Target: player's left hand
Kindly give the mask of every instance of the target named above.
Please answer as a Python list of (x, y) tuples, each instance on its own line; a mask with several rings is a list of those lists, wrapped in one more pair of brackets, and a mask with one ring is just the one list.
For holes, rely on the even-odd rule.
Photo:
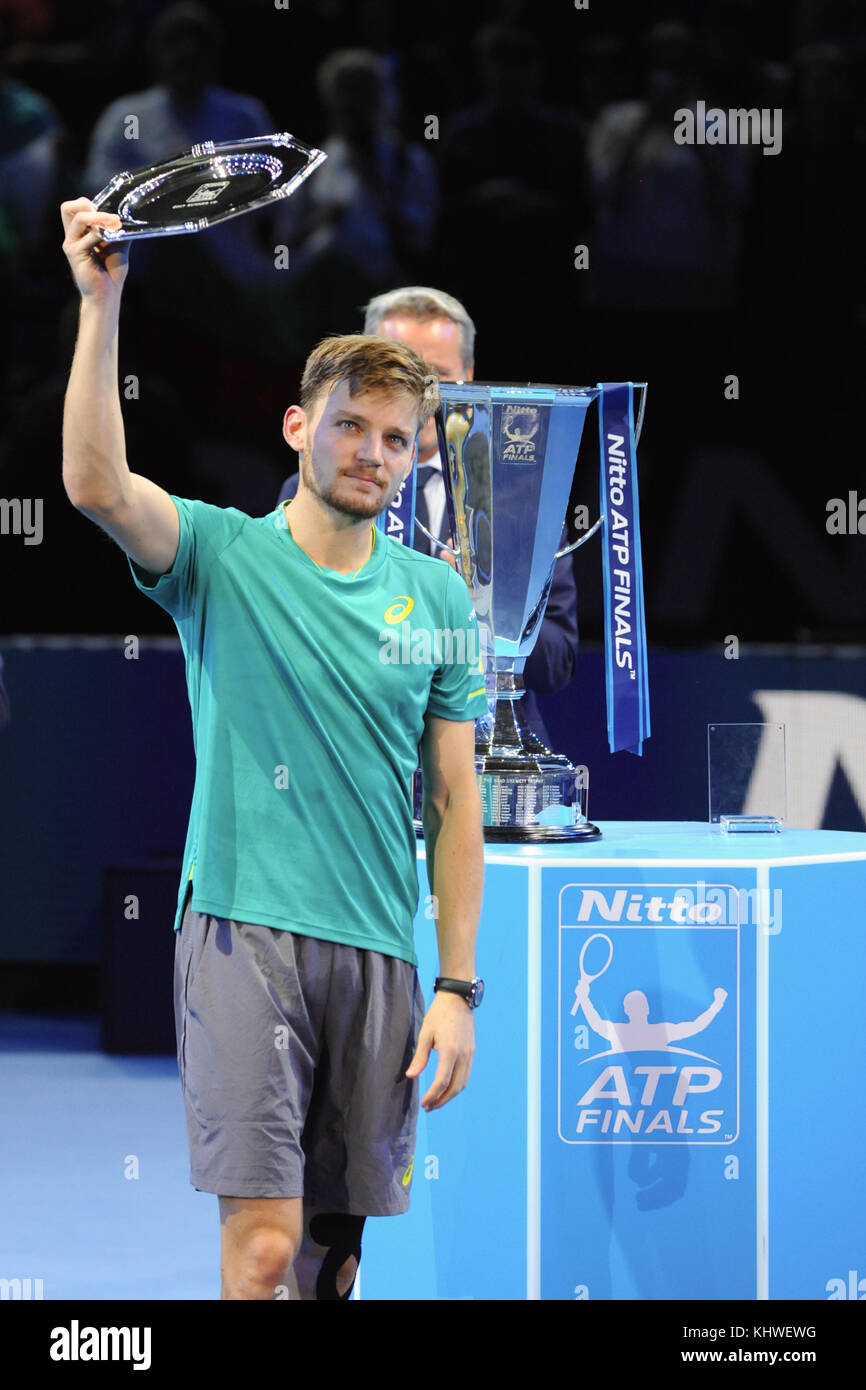
[(433, 1083), (420, 1102), (425, 1112), (440, 1108), (465, 1088), (470, 1074), (474, 1052), (474, 1026), (473, 1011), (460, 995), (441, 991), (436, 993), (423, 1020), (415, 1053), (406, 1074), (410, 1079), (418, 1076), (426, 1068), (432, 1049), (438, 1053), (438, 1064)]

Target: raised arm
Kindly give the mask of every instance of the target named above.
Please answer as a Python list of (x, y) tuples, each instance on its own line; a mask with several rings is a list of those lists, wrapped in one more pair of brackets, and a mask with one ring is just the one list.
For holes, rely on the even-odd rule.
[(693, 1020), (666, 1026), (668, 1039), (679, 1040), (692, 1036), (706, 1028), (722, 1007), (727, 997), (727, 991), (719, 987), (714, 990), (713, 1003)]
[(169, 494), (153, 482), (128, 470), (118, 385), (118, 324), (122, 290), (128, 268), (129, 244), (105, 242), (93, 227), (120, 226), (118, 216), (99, 212), (89, 199), (82, 198), (60, 205), (65, 235), (63, 247), (81, 298), (78, 336), (65, 399), (63, 430), (63, 483), (71, 503), (109, 534), (134, 561), (153, 574), (164, 574), (174, 563), (179, 537), (179, 519)]
[[(440, 975), (470, 982), (475, 976), (475, 942), (481, 906), (483, 879), (483, 838), (480, 800), (474, 766), (474, 721), (453, 721), (428, 715), (421, 747), (424, 796), (422, 811), (429, 881), (435, 902)], [(473, 1010), (459, 994), (441, 992), (434, 995), (424, 1020), (408, 1076), (418, 1076), (427, 1063), (431, 1049), (438, 1051), (439, 1061), (434, 1081), (421, 1102), (426, 1110), (438, 1109), (466, 1086), (474, 1053)]]

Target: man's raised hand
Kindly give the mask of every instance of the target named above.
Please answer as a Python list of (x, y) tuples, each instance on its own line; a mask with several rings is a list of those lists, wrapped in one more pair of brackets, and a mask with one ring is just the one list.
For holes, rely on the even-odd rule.
[(117, 214), (101, 212), (89, 199), (83, 197), (61, 204), (61, 216), (65, 234), (62, 248), (70, 266), (76, 286), (84, 299), (95, 302), (109, 302), (119, 299), (128, 268), (129, 241), (107, 242), (100, 234), (99, 228), (118, 228), (122, 224)]

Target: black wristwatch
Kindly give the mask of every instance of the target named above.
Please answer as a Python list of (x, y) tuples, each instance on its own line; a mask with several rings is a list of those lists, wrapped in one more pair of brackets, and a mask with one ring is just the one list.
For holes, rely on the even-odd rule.
[(434, 982), (434, 990), (455, 993), (463, 997), (470, 1008), (477, 1008), (482, 1001), (484, 994), (484, 981), (477, 977), (469, 981), (462, 980), (445, 977), (438, 977)]

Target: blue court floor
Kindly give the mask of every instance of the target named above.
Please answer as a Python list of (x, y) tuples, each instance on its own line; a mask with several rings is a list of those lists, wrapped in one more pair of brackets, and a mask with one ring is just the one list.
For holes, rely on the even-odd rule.
[(186, 1133), (176, 1061), (173, 1057), (108, 1056), (99, 1049), (99, 1022), (88, 1017), (33, 1016), (0, 1011), (0, 1280), (30, 1279), (34, 1297), (40, 1279), (43, 1299), (208, 1300), (219, 1298), (219, 1222), (216, 1196), (197, 1193), (189, 1183)]

